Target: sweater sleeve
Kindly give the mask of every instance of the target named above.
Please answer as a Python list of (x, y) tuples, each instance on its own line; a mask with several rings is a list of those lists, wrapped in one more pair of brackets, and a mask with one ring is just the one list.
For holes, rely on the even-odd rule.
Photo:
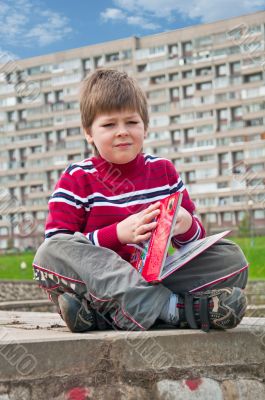
[(118, 222), (115, 223), (110, 225), (99, 229), (94, 231), (87, 234), (88, 239), (95, 245), (103, 247), (106, 247), (115, 251), (119, 250), (123, 246), (124, 246), (119, 240), (117, 234), (117, 226)]
[[(89, 206), (88, 193), (83, 193), (83, 185), (82, 178), (77, 174), (71, 174), (67, 172), (71, 168), (68, 168), (62, 175), (55, 187), (55, 189), (49, 200), (49, 212), (46, 222), (45, 237), (46, 239), (60, 233), (74, 234), (76, 232), (83, 232), (86, 223), (87, 215), (90, 210)], [(109, 248), (116, 251), (124, 245), (120, 243), (117, 234), (117, 223), (113, 224), (88, 233), (87, 238), (95, 245)]]
[(177, 172), (173, 164), (170, 162), (169, 167), (168, 176), (170, 184), (170, 189), (171, 193), (177, 192), (177, 191), (181, 192), (183, 196), (181, 206), (187, 210), (191, 214), (192, 218), (192, 223), (188, 231), (182, 234), (176, 235), (171, 238), (171, 242), (173, 247), (177, 248), (183, 245), (202, 238), (205, 237), (205, 230), (202, 223), (196, 215), (195, 212), (196, 208), (194, 202), (190, 198), (189, 194), (181, 178)]
[(59, 233), (64, 233), (73, 234), (76, 232), (82, 232), (84, 225), (87, 211), (89, 210), (89, 206), (85, 198), (82, 197), (76, 177), (69, 174), (66, 170), (61, 176), (57, 183), (48, 203), (49, 212), (46, 220), (45, 235), (46, 239)]

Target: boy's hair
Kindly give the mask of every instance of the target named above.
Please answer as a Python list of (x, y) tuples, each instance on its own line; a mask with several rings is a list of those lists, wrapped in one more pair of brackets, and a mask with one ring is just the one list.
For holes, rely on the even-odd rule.
[(82, 124), (85, 130), (90, 128), (96, 116), (102, 113), (115, 111), (130, 110), (138, 112), (143, 121), (145, 129), (147, 129), (149, 121), (147, 101), (144, 93), (135, 80), (127, 75), (127, 73), (111, 69), (98, 69), (87, 77), (82, 83), (80, 98), (80, 108)]

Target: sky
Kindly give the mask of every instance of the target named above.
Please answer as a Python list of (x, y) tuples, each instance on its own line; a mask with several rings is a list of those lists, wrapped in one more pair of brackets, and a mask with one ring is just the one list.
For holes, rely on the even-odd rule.
[(0, 0), (0, 52), (6, 52), (18, 58), (26, 58), (41, 55), (133, 36), (145, 36), (185, 27), (251, 13), (265, 9), (265, 0), (108, 0), (45, 0)]

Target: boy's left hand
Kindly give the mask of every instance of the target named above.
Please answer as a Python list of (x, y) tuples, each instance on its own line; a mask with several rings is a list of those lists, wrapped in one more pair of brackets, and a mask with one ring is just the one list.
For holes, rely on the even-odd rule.
[(175, 226), (173, 230), (173, 236), (186, 233), (190, 228), (192, 224), (192, 216), (185, 208), (181, 207), (180, 206), (177, 216), (177, 218)]

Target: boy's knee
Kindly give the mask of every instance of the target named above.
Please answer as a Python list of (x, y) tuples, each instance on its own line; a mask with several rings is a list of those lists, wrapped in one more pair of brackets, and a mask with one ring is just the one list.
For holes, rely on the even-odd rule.
[(222, 254), (228, 256), (229, 254), (232, 260), (232, 262), (241, 266), (242, 267), (243, 267), (248, 264), (248, 263), (244, 254), (242, 250), (239, 245), (232, 241), (228, 239), (223, 239), (222, 242), (223, 245), (225, 245), (225, 252), (221, 252), (224, 253)]
[(60, 243), (70, 240), (72, 237), (72, 235), (62, 234), (57, 234), (55, 238), (55, 236), (51, 238), (44, 241), (37, 250), (37, 251), (34, 258), (33, 263), (40, 266), (45, 265), (50, 265), (52, 260), (59, 254), (60, 254)]

